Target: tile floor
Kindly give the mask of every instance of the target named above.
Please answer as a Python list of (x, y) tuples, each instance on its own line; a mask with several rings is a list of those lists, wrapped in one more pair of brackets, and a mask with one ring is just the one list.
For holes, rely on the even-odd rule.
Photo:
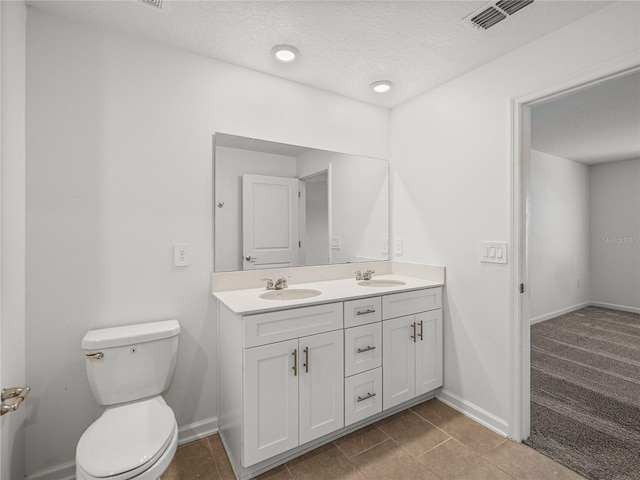
[[(339, 480), (514, 480), (579, 480), (583, 477), (524, 445), (507, 440), (435, 399), (423, 403), (380, 421), (312, 451), (258, 477), (263, 480), (303, 479), (308, 480), (324, 479)], [(234, 475), (218, 434), (180, 446), (173, 461), (161, 480), (234, 480)]]

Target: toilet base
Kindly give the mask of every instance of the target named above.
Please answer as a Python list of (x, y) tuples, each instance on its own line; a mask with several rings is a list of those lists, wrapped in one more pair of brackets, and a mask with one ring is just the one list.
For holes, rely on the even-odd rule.
[(178, 446), (178, 429), (176, 423), (170, 442), (165, 451), (150, 468), (130, 478), (124, 474), (115, 475), (111, 477), (102, 477), (98, 478), (90, 475), (86, 472), (76, 463), (76, 480), (159, 480), (162, 474), (166, 471), (174, 457)]

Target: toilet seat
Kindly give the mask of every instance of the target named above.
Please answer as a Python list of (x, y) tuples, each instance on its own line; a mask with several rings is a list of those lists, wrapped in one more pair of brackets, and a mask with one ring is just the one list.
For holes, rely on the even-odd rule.
[(158, 396), (146, 400), (109, 408), (83, 434), (78, 444), (76, 452), (76, 465), (83, 473), (91, 478), (115, 480), (129, 479), (139, 475), (153, 466), (177, 437), (177, 427), (173, 411), (166, 404), (162, 398)]

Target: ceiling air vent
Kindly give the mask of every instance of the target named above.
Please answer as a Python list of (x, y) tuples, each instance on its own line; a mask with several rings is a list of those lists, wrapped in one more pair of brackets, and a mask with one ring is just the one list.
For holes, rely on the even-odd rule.
[(496, 7), (510, 15), (531, 4), (535, 0), (501, 0), (496, 3)]
[(463, 19), (463, 23), (470, 25), (477, 29), (486, 30), (505, 19), (510, 15), (531, 4), (535, 0), (501, 0), (496, 2), (492, 2), (475, 11)]
[(139, 2), (152, 6), (157, 7), (155, 8), (161, 9), (162, 7), (162, 0), (139, 0)]
[(504, 19), (508, 16), (492, 6), (486, 9), (472, 17), (469, 21), (477, 28), (486, 30)]

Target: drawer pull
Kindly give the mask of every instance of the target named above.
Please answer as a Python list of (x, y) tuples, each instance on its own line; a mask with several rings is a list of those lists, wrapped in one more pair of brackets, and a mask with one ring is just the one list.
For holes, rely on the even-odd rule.
[(361, 402), (364, 401), (368, 399), (376, 396), (376, 393), (367, 393), (367, 395), (363, 397), (358, 396), (357, 398), (357, 402)]
[(376, 347), (374, 346), (368, 346), (364, 348), (359, 348), (357, 349), (357, 353), (361, 353), (376, 349)]
[(293, 353), (292, 351), (293, 359), (293, 366), (292, 368), (294, 372), (294, 376), (297, 376), (298, 371), (297, 368), (297, 362), (298, 364), (297, 355), (297, 349), (294, 349)]
[(364, 315), (368, 314), (375, 313), (376, 310), (374, 309), (366, 309), (368, 310), (358, 311), (356, 313), (357, 316)]

